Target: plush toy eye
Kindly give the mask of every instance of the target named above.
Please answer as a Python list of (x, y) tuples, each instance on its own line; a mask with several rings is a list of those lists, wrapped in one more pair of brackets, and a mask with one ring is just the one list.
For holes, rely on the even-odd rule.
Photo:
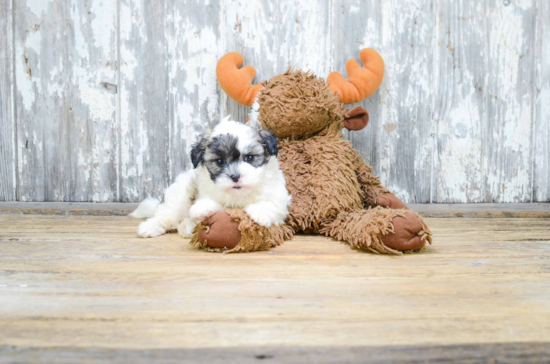
[(224, 159), (222, 158), (220, 158), (216, 160), (216, 163), (218, 166), (222, 166), (224, 163)]
[(249, 155), (245, 156), (244, 160), (249, 163), (250, 163), (254, 160), (254, 156), (252, 155)]

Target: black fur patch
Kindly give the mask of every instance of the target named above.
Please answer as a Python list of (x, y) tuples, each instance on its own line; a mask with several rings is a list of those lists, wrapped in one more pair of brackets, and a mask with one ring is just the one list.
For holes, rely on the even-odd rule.
[(259, 131), (260, 136), (269, 154), (273, 156), (277, 156), (278, 154), (278, 141), (276, 136), (268, 130), (263, 129)]
[(191, 159), (194, 169), (203, 161), (204, 154), (207, 147), (210, 132), (211, 131), (207, 130), (202, 133), (199, 137), (198, 141), (192, 146), (191, 155)]

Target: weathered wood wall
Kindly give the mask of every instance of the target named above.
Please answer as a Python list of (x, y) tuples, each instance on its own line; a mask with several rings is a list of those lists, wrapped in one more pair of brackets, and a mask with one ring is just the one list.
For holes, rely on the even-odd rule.
[(248, 109), (229, 100), (217, 84), (214, 65), (227, 51), (239, 51), (258, 70), (257, 81), (276, 75), (291, 65), (312, 70), (324, 78), (332, 70), (344, 71), (344, 62), (365, 47), (377, 48), (386, 61), (386, 75), (379, 92), (361, 104), (371, 112), (371, 123), (364, 130), (347, 135), (385, 184), (408, 202), (525, 202), (550, 200), (550, 2), (546, 0), (409, 0), (329, 1), (127, 0), (0, 0), (0, 200), (41, 201), (137, 201), (149, 194), (158, 196), (180, 171), (190, 168), (189, 150), (198, 133), (229, 113), (243, 121)]

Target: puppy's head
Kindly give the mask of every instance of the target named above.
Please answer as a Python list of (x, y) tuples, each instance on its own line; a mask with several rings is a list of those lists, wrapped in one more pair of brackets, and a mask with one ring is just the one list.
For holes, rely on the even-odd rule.
[(192, 147), (191, 157), (194, 168), (203, 165), (209, 173), (211, 180), (221, 189), (227, 191), (235, 191), (251, 189), (257, 186), (262, 182), (267, 164), (271, 157), (278, 154), (277, 140), (276, 136), (267, 130), (259, 130), (231, 120), (227, 116), (212, 132), (208, 131), (202, 134), (197, 143)]

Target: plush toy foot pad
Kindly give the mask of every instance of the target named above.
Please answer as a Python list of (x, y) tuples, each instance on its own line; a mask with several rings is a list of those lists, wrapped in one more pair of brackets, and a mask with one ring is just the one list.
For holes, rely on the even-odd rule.
[(241, 239), (241, 233), (239, 230), (239, 222), (234, 220), (231, 216), (224, 211), (219, 211), (201, 223), (204, 228), (201, 227), (198, 232), (198, 239), (210, 248), (220, 248), (231, 249), (237, 246)]
[(393, 228), (393, 232), (388, 234), (382, 235), (381, 239), (386, 246), (399, 251), (416, 250), (423, 248), (426, 244), (426, 240), (420, 232), (423, 231), (423, 221), (415, 214), (407, 213), (403, 216), (397, 216), (392, 219)]

